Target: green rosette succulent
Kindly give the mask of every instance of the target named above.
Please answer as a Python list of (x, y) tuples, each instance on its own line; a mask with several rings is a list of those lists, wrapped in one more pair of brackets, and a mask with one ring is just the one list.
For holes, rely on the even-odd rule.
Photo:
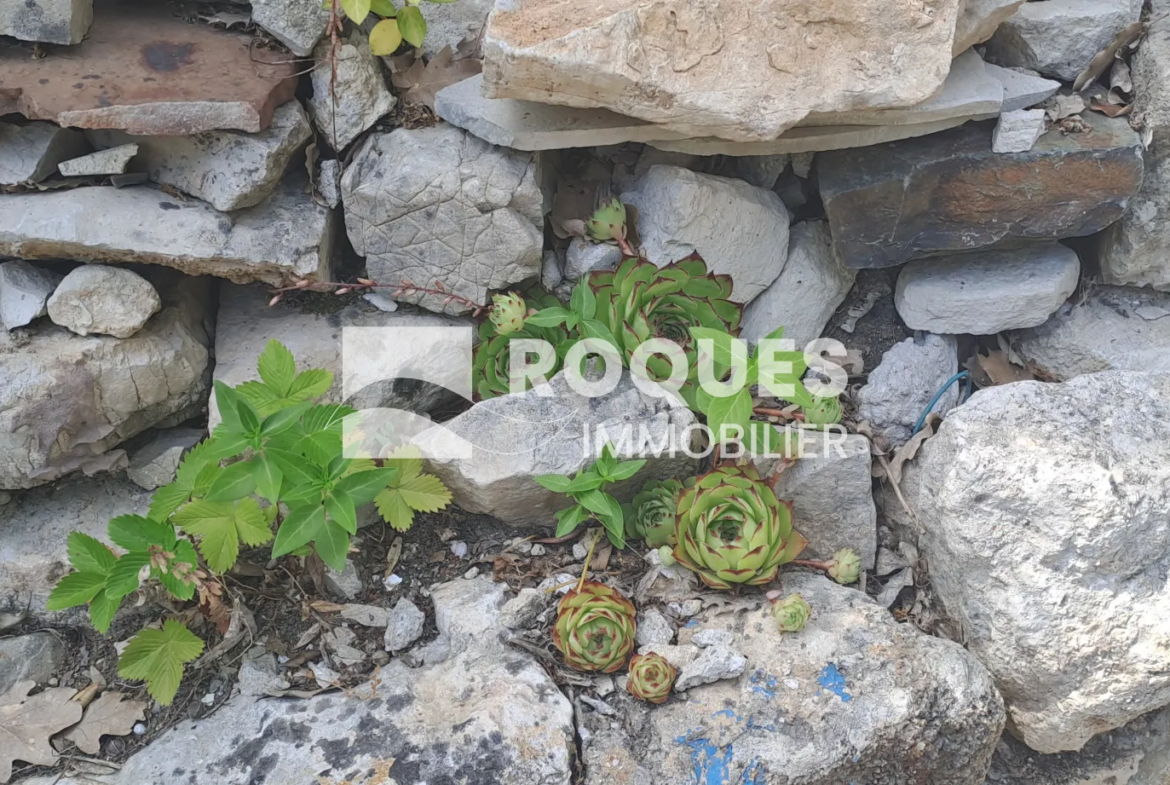
[(667, 700), (677, 676), (677, 670), (664, 658), (659, 653), (651, 652), (644, 655), (635, 655), (631, 658), (628, 671), (627, 691), (636, 698), (655, 704), (661, 704)]
[(824, 426), (836, 424), (840, 422), (842, 415), (841, 405), (838, 397), (834, 396), (826, 397), (814, 396), (810, 405), (802, 407), (805, 425), (814, 426)]
[(610, 673), (617, 671), (625, 664), (635, 645), (636, 611), (632, 602), (615, 589), (599, 582), (588, 581), (579, 589), (568, 592), (559, 603), (553, 634), (553, 642), (569, 666), (580, 671)]
[(800, 594), (791, 594), (773, 606), (772, 613), (778, 629), (782, 632), (798, 632), (803, 629), (811, 614), (811, 608)]
[(679, 499), (674, 556), (679, 563), (695, 572), (709, 587), (728, 590), (737, 584), (762, 585), (774, 578), (780, 566), (795, 559), (807, 544), (806, 539), (792, 528), (792, 504), (778, 500), (770, 487), (761, 480), (756, 470), (751, 465), (742, 467), (731, 466), (718, 468), (696, 479)]
[(534, 288), (527, 291), (521, 301), (525, 303), (528, 311), (520, 327), (509, 333), (502, 333), (489, 311), (489, 317), (480, 324), (478, 331), (479, 341), (473, 356), (473, 391), (477, 400), (484, 400), (509, 393), (510, 342), (518, 338), (532, 338), (546, 340), (557, 349), (557, 361), (546, 377), (551, 379), (561, 368), (564, 355), (572, 344), (564, 324), (551, 327), (537, 327), (528, 322), (527, 316), (544, 309), (561, 305), (556, 297), (542, 290)]
[(522, 329), (524, 325), (528, 309), (524, 298), (514, 292), (493, 295), (493, 302), (488, 314), (488, 318), (498, 335), (510, 335)]
[(627, 235), (627, 208), (618, 197), (614, 197), (603, 201), (586, 222), (586, 229), (590, 237), (599, 242), (612, 242), (625, 239)]
[(829, 562), (828, 575), (839, 584), (845, 585), (857, 582), (861, 571), (861, 558), (853, 549), (845, 548), (836, 552), (833, 559)]
[(650, 480), (633, 498), (626, 516), (627, 537), (633, 539), (643, 539), (648, 547), (655, 548), (672, 543), (677, 515), (677, 503), (684, 486), (679, 480), (669, 479), (662, 481)]

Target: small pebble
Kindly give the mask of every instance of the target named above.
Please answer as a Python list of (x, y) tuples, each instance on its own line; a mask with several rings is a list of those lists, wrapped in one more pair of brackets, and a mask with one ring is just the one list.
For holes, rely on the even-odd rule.
[(466, 558), (468, 551), (468, 547), (465, 541), (455, 541), (450, 544), (450, 550), (456, 557), (461, 559)]
[(588, 548), (582, 543), (579, 542), (574, 544), (572, 549), (573, 557), (577, 560), (584, 560), (588, 553)]
[(49, 687), (56, 687), (59, 685), (59, 681), (57, 677), (50, 677), (47, 682)]
[(138, 736), (145, 735), (147, 729), (144, 723), (138, 722), (133, 727), (133, 733)]
[(465, 572), (463, 577), (466, 579), (474, 579), (478, 577), (480, 573), (479, 567), (472, 567), (466, 572)]
[(546, 554), (546, 549), (544, 545), (538, 544), (533, 544), (531, 548), (530, 554), (533, 556), (542, 556)]
[(215, 693), (206, 693), (201, 699), (201, 703), (206, 706), (210, 706), (214, 704), (216, 697)]
[(402, 578), (396, 574), (392, 574), (383, 580), (383, 585), (386, 590), (392, 590), (403, 582)]

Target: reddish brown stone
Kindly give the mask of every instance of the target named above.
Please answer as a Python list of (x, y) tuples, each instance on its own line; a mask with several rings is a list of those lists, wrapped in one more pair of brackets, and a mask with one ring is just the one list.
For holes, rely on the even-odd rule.
[(250, 47), (250, 38), (183, 21), (166, 2), (96, 1), (93, 22), (85, 42), (68, 49), (49, 47), (48, 57), (33, 59), (27, 46), (0, 44), (0, 115), (12, 112), (73, 127), (121, 129), (141, 135), (186, 135), (218, 128), (256, 132), (268, 127), (274, 108), (294, 98), (295, 68), (288, 55)]

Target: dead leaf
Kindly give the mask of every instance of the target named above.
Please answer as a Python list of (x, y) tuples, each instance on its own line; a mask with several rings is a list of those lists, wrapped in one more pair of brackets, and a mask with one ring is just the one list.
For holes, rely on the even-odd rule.
[(906, 443), (896, 451), (885, 470), (890, 481), (896, 485), (900, 484), (903, 466), (906, 462), (914, 459), (922, 445), (936, 433), (943, 419), (937, 414), (932, 412), (927, 417), (921, 429)]
[(81, 722), (65, 734), (64, 738), (72, 742), (85, 753), (95, 756), (101, 752), (100, 740), (103, 735), (124, 736), (132, 732), (135, 723), (145, 719), (146, 702), (131, 700), (123, 700), (124, 694), (116, 692), (106, 692), (86, 709)]
[(1102, 103), (1098, 101), (1094, 101), (1089, 108), (1105, 115), (1111, 118), (1127, 116), (1131, 114), (1134, 108), (1132, 104), (1121, 105), (1117, 105), (1109, 103)]
[(251, 25), (251, 15), (246, 13), (219, 12), (211, 15), (201, 15), (199, 18), (208, 24), (215, 27), (220, 27), (226, 30), (237, 28), (244, 30), (248, 29)]
[(477, 30), (470, 32), (456, 44), (454, 58), (458, 60), (470, 58), (482, 59), (482, 40), (486, 27), (486, 23)]
[(882, 298), (883, 292), (876, 290), (869, 292), (863, 302), (848, 309), (848, 317), (838, 328), (847, 333), (853, 333), (859, 320), (869, 313), (879, 300)]
[(1086, 102), (1080, 94), (1067, 95), (1059, 94), (1051, 97), (1040, 105), (1045, 110), (1047, 119), (1052, 123), (1083, 112), (1086, 107)]
[(36, 685), (35, 681), (24, 681), (16, 684), (0, 698), (0, 783), (6, 783), (11, 779), (13, 762), (18, 760), (30, 764), (47, 766), (56, 763), (57, 756), (50, 743), (50, 737), (80, 721), (84, 711), (81, 704), (70, 701), (76, 690), (62, 687), (47, 689), (31, 697), (27, 695)]
[(482, 62), (473, 58), (455, 59), (452, 48), (448, 44), (424, 65), (421, 58), (416, 60), (405, 70), (395, 72), (393, 60), (391, 79), (394, 86), (402, 92), (401, 97), (405, 102), (425, 105), (433, 111), (435, 95), (441, 89), (479, 74), (482, 70)]
[(1001, 385), (1015, 382), (1035, 379), (1034, 375), (1026, 369), (1011, 363), (1006, 353), (1001, 350), (994, 350), (987, 355), (977, 354), (975, 359), (979, 366), (989, 379), (992, 385)]
[(1118, 90), (1124, 93), (1132, 93), (1133, 89), (1133, 85), (1130, 68), (1124, 60), (1120, 59), (1115, 59), (1110, 76), (1110, 84), (1111, 90)]
[(1082, 73), (1078, 75), (1073, 86), (1074, 91), (1079, 92), (1098, 78), (1115, 61), (1117, 53), (1122, 49), (1138, 39), (1146, 31), (1146, 25), (1139, 21), (1129, 25), (1116, 34), (1112, 41), (1102, 50), (1095, 55)]
[(384, 578), (389, 578), (393, 573), (401, 556), (403, 544), (403, 540), (401, 536), (396, 536), (392, 542), (387, 552), (386, 559), (386, 566), (384, 574)]
[(348, 606), (344, 604), (340, 604), (322, 600), (310, 602), (310, 607), (314, 610), (323, 613), (334, 613), (344, 611)]

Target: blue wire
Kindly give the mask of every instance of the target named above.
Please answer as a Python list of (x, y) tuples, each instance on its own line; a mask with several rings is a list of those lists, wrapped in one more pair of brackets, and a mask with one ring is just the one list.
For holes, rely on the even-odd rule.
[(969, 398), (972, 392), (973, 383), (969, 371), (964, 370), (951, 377), (937, 392), (930, 401), (926, 408), (918, 419), (911, 435), (917, 434), (923, 426), (927, 417), (934, 407), (951, 386), (960, 380), (965, 379), (965, 388), (963, 396), (960, 399), (960, 403)]

